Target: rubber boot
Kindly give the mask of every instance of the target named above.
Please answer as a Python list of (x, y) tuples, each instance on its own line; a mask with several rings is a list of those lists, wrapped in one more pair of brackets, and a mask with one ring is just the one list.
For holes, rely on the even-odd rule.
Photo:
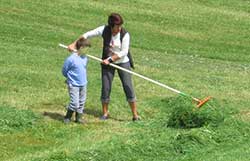
[(82, 118), (83, 113), (82, 115), (82, 113), (77, 113), (76, 111), (76, 118), (75, 122), (77, 123), (84, 124), (85, 122)]
[(73, 111), (72, 111), (68, 109), (66, 115), (64, 119), (64, 123), (66, 124), (70, 123), (72, 115), (73, 115)]

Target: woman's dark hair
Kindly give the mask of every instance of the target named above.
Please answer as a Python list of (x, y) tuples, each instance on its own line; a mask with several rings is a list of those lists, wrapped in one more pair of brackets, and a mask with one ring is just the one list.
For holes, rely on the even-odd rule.
[(123, 19), (120, 14), (116, 13), (111, 13), (111, 14), (108, 18), (108, 24), (110, 27), (114, 27), (114, 25), (122, 25), (123, 23)]
[(82, 47), (83, 47), (83, 48), (87, 46), (90, 47), (91, 46), (90, 42), (86, 39), (82, 37), (78, 40), (77, 39), (76, 46), (77, 51), (78, 50)]

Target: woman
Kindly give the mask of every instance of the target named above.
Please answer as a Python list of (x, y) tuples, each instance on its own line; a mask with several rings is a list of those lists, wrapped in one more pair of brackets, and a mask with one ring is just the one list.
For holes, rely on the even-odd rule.
[[(104, 25), (83, 34), (79, 39), (82, 38), (87, 39), (98, 36), (102, 36), (103, 40), (102, 67), (101, 66), (102, 78), (102, 87), (101, 96), (103, 115), (100, 119), (104, 120), (108, 119), (109, 115), (108, 111), (108, 107), (110, 100), (110, 95), (111, 91), (112, 83), (116, 69), (108, 65), (111, 63), (113, 63), (129, 70), (130, 70), (132, 64), (129, 58), (129, 50), (130, 36), (128, 32), (122, 27), (123, 22), (123, 18), (117, 13), (112, 13), (108, 18), (108, 25)], [(131, 78), (131, 74), (120, 70), (118, 70), (118, 74), (122, 84), (126, 97), (131, 109), (133, 116), (132, 121), (137, 121), (141, 119), (138, 115), (136, 107), (136, 98)], [(69, 45), (68, 47), (70, 51), (74, 50), (75, 44), (78, 40)]]

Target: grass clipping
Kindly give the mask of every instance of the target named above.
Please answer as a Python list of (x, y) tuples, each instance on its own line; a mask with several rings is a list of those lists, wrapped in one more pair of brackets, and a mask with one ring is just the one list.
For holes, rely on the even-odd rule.
[(171, 108), (171, 110), (169, 118), (167, 122), (167, 126), (169, 127), (178, 128), (196, 128), (208, 125), (216, 126), (225, 119), (220, 109), (216, 108), (214, 100), (211, 100), (202, 106), (203, 107), (197, 108), (196, 106), (191, 99), (185, 97), (179, 96), (179, 97), (172, 99), (171, 99), (167, 101), (167, 106)]
[(37, 121), (38, 117), (30, 110), (23, 110), (17, 109), (13, 107), (0, 106), (0, 133), (4, 132), (8, 132), (21, 130), (32, 126), (36, 119)]

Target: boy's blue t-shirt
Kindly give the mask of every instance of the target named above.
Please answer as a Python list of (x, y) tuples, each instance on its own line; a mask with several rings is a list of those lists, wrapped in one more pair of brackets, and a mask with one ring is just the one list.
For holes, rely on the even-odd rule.
[(80, 56), (76, 53), (73, 52), (65, 61), (62, 69), (62, 73), (67, 79), (67, 83), (72, 85), (75, 86), (85, 86), (87, 83), (87, 70), (86, 72), (87, 64), (88, 60), (86, 56), (80, 55)]

